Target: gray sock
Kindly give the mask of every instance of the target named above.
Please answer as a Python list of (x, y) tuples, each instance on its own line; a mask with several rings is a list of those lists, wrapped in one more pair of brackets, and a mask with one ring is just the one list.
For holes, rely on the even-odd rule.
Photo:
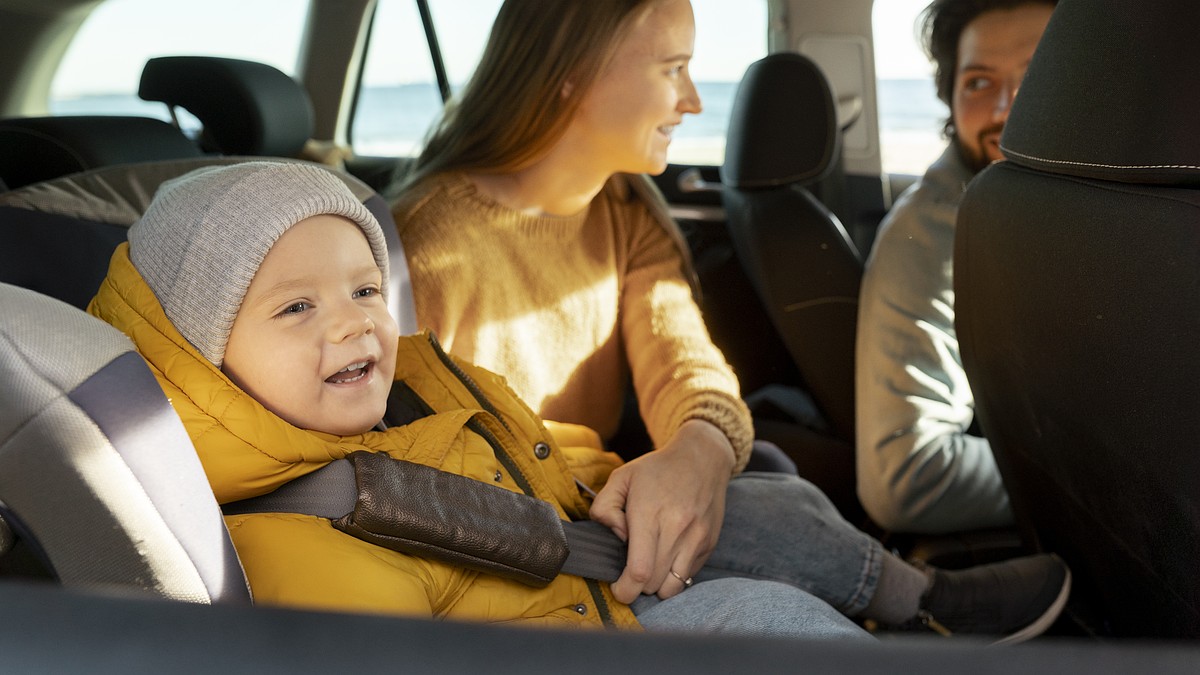
[(889, 553), (885, 553), (882, 560), (880, 575), (875, 592), (868, 605), (859, 616), (888, 624), (899, 624), (916, 617), (922, 595), (927, 591), (932, 580), (931, 573), (914, 566)]

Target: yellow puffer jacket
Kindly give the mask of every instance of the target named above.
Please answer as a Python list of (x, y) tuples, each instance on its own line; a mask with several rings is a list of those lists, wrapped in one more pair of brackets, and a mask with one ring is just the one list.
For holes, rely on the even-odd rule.
[[(583, 427), (543, 423), (511, 392), (499, 376), (447, 356), (429, 333), (400, 338), (396, 373), (435, 413), (407, 425), (346, 438), (299, 429), (283, 421), (234, 385), (175, 330), (129, 258), (126, 243), (114, 252), (108, 275), (88, 311), (125, 332), (137, 345), (187, 428), (220, 504), (260, 495), (360, 449), (375, 451), (531, 494), (555, 505), (563, 518), (585, 518), (590, 505), (575, 483), (576, 477), (596, 489), (621, 460), (601, 449), (598, 435)], [(334, 529), (326, 519), (297, 514), (267, 513), (225, 518), (257, 603), (491, 622), (523, 622), (553, 626), (638, 626), (630, 609), (614, 600), (607, 585), (564, 574), (542, 589), (378, 547)], [(490, 440), (466, 427), (474, 419), (495, 438)]]

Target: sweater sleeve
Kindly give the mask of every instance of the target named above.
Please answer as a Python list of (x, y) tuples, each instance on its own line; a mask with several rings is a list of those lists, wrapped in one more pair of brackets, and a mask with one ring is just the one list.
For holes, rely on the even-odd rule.
[(937, 200), (926, 194), (911, 193), (901, 200), (883, 226), (868, 264), (861, 291), (857, 351), (857, 469), (859, 497), (868, 513), (881, 526), (899, 531), (937, 533), (1006, 525), (1012, 519), (1006, 492), (987, 439), (966, 433), (974, 414), (974, 400), (962, 366), (955, 332), (951, 259), (957, 201)]
[(665, 227), (637, 197), (623, 203), (628, 262), (621, 291), (621, 331), (642, 415), (655, 446), (665, 445), (684, 422), (693, 419), (705, 420), (720, 429), (730, 441), (736, 456), (735, 471), (740, 471), (748, 460), (754, 436), (749, 410), (741, 399), (739, 383), (729, 364), (712, 342), (685, 273), (685, 264), (676, 244)]

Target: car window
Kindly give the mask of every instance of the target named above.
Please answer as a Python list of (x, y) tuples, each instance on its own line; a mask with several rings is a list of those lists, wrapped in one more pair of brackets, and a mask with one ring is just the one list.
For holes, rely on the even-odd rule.
[(921, 175), (947, 145), (940, 132), (948, 113), (948, 107), (937, 98), (932, 66), (920, 46), (916, 24), (917, 16), (930, 0), (878, 0), (874, 3), (873, 22), (882, 168), (885, 173)]
[[(411, 0), (379, 0), (351, 135), (357, 154), (410, 156), (417, 153), (424, 135), (442, 107), (433, 66), (415, 2)], [(697, 23), (696, 54), (690, 69), (704, 103), (704, 113), (690, 117), (676, 130), (669, 157), (673, 163), (718, 165), (723, 161), (725, 133), (734, 91), (747, 66), (767, 53), (767, 1), (692, 0)], [(452, 91), (462, 86), (474, 70), (502, 0), (431, 0), (429, 6)]]
[[(442, 102), (426, 36), (415, 0), (378, 0), (350, 135), (356, 154), (381, 156), (415, 156), (424, 136), (441, 111)], [(453, 91), (464, 84), (477, 63), (501, 0), (432, 0), (429, 5), (446, 70)]]
[[(50, 112), (59, 115), (92, 114), (144, 115), (168, 119), (170, 115), (162, 103), (143, 101), (136, 96), (142, 68), (149, 58), (166, 55), (205, 55), (241, 58), (270, 64), (291, 75), (295, 73), (309, 0), (206, 0), (203, 5), (188, 6), (160, 0), (109, 0), (99, 5), (83, 24), (64, 57), (51, 85)], [(183, 115), (180, 123), (187, 127), (189, 119)], [(230, 16), (240, 17), (237, 21), (229, 21)]]
[(720, 165), (724, 159), (726, 130), (736, 88), (748, 66), (767, 54), (767, 0), (692, 0), (696, 22), (696, 45), (690, 71), (701, 97), (704, 109), (701, 114), (686, 117), (684, 123), (676, 129), (668, 155), (669, 161), (680, 164)]

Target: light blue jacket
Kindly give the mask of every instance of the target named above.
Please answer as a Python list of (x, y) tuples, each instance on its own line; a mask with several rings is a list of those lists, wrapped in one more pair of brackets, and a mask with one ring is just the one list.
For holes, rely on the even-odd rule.
[(955, 329), (952, 266), (956, 218), (963, 191), (973, 176), (951, 144), (917, 184), (903, 194), (882, 224), (867, 264), (860, 296), (856, 367), (858, 496), (868, 513), (881, 527), (902, 532), (941, 533), (1007, 525), (1013, 523), (1008, 498), (987, 440), (965, 433), (974, 416), (974, 400), (962, 366)]

